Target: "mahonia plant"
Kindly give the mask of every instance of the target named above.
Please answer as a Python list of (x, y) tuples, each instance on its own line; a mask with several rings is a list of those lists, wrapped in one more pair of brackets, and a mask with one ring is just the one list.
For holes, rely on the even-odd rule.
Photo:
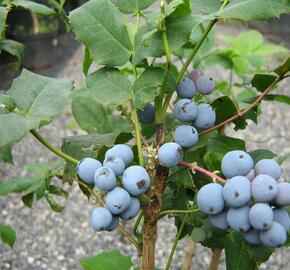
[[(287, 207), (290, 203), (290, 184), (280, 179), (282, 173), (281, 164), (288, 156), (279, 156), (268, 150), (262, 149), (246, 152), (245, 141), (225, 135), (225, 127), (230, 124), (237, 130), (246, 128), (249, 119), (257, 123), (262, 99), (289, 103), (289, 97), (279, 94), (272, 94), (282, 80), (289, 77), (290, 58), (286, 59), (280, 66), (269, 71), (264, 67), (268, 55), (289, 53), (286, 49), (277, 45), (264, 44), (262, 36), (256, 31), (245, 32), (237, 37), (224, 37), (227, 47), (214, 47), (213, 27), (220, 21), (238, 21), (246, 23), (255, 20), (264, 21), (290, 11), (289, 2), (277, 0), (176, 0), (168, 1), (142, 0), (91, 0), (69, 14), (68, 20), (76, 37), (85, 47), (83, 66), (85, 81), (81, 87), (75, 88), (72, 80), (48, 78), (23, 69), (19, 77), (15, 79), (6, 94), (0, 95), (0, 157), (7, 162), (12, 162), (11, 146), (30, 133), (49, 150), (65, 161), (46, 164), (29, 164), (27, 168), (31, 175), (7, 180), (0, 184), (0, 197), (14, 192), (21, 194), (23, 203), (30, 208), (36, 200), (45, 199), (54, 211), (61, 212), (65, 208), (57, 202), (56, 196), (69, 197), (68, 192), (51, 181), (53, 177), (58, 178), (61, 182), (79, 186), (80, 190), (90, 199), (96, 203), (94, 210), (88, 214), (88, 222), (95, 232), (116, 230), (127, 238), (139, 255), (139, 266), (133, 266), (130, 258), (122, 255), (117, 251), (107, 252), (80, 261), (84, 269), (98, 269), (100, 262), (103, 269), (112, 269), (118, 264), (120, 270), (136, 269), (155, 270), (155, 249), (158, 221), (168, 215), (175, 218), (177, 234), (171, 249), (167, 263), (162, 269), (170, 269), (178, 241), (187, 235), (213, 251), (211, 269), (217, 269), (219, 253), (225, 249), (227, 269), (255, 269), (270, 257), (274, 249), (289, 243), (287, 237), (290, 221)], [(72, 114), (81, 129), (88, 134), (63, 138), (62, 147), (58, 148), (49, 143), (38, 130), (63, 112), (67, 104), (71, 105)], [(214, 63), (237, 74), (238, 83), (220, 81), (209, 76), (205, 68)], [(16, 236), (11, 227), (3, 224), (0, 228), (1, 239), (12, 247)], [(134, 223), (131, 231), (125, 230), (120, 221), (133, 219)], [(1, 29), (5, 28), (5, 16), (0, 17)]]

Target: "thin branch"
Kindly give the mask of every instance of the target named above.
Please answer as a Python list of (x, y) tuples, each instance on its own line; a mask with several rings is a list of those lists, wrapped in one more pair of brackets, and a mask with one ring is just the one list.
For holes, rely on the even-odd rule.
[(190, 163), (183, 161), (182, 161), (178, 164), (184, 167), (190, 168), (193, 171), (198, 171), (208, 176), (214, 180), (214, 181), (222, 183), (226, 183), (228, 181), (220, 177), (214, 173), (207, 170), (195, 164)]
[(74, 164), (78, 164), (79, 161), (76, 159), (70, 156), (63, 152), (58, 148), (49, 143), (41, 134), (36, 131), (36, 130), (33, 129), (30, 131), (33, 136), (46, 147), (54, 153), (64, 159)]
[(161, 211), (159, 215), (161, 216), (159, 217), (162, 217), (166, 215), (167, 214), (188, 214), (196, 212), (198, 212), (201, 210), (197, 208), (196, 209), (192, 209), (182, 210), (177, 209)]
[(209, 265), (209, 270), (217, 270), (218, 268), (218, 266), (222, 250), (217, 248), (214, 248), (213, 251), (211, 258), (210, 267)]
[(204, 135), (212, 131), (220, 128), (224, 126), (229, 123), (230, 123), (239, 118), (243, 116), (258, 105), (262, 100), (273, 88), (281, 79), (280, 78), (276, 80), (262, 93), (262, 94), (257, 97), (255, 101), (246, 108), (240, 111), (239, 111), (234, 115), (230, 117), (224, 121), (210, 128), (206, 129), (199, 133), (199, 137), (200, 136)]
[(138, 254), (141, 254), (141, 250), (140, 249), (139, 244), (125, 229), (120, 225), (117, 227), (117, 231), (126, 237), (130, 243), (131, 243), (136, 247)]
[(191, 268), (193, 258), (195, 254), (196, 248), (196, 244), (189, 235), (187, 238), (188, 244), (187, 242), (187, 247), (185, 249), (185, 255), (182, 267), (182, 270), (190, 270)]
[(188, 215), (187, 213), (184, 217), (179, 229), (178, 233), (177, 234), (172, 247), (169, 255), (165, 270), (169, 270), (171, 265), (174, 254), (179, 240), (187, 220)]

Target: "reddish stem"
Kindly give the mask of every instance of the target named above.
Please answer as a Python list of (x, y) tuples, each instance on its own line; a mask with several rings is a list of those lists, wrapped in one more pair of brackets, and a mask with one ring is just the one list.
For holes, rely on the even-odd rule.
[(255, 101), (246, 108), (243, 110), (239, 111), (234, 115), (222, 122), (210, 128), (206, 129), (199, 133), (199, 136), (201, 136), (219, 128), (220, 128), (233, 121), (241, 117), (258, 105), (258, 103), (262, 101), (262, 100), (273, 88), (281, 79), (280, 77), (279, 79), (275, 80), (261, 95), (257, 97)]
[(207, 170), (197, 165), (183, 161), (182, 161), (178, 164), (180, 165), (191, 169), (194, 170), (198, 171), (208, 176), (214, 180), (215, 181), (222, 183), (226, 183), (228, 181), (220, 177), (214, 173)]
[(149, 147), (149, 145), (146, 139), (142, 133), (141, 134), (141, 139), (145, 147)]

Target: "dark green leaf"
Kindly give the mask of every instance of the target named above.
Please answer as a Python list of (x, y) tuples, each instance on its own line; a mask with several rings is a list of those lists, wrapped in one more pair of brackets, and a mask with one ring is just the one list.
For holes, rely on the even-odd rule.
[(3, 6), (5, 7), (0, 6), (0, 39), (5, 36), (6, 23), (6, 19), (9, 11), (8, 7)]
[(222, 10), (216, 13), (215, 16), (225, 19), (234, 19), (239, 20), (245, 22), (256, 20), (262, 20), (264, 21), (278, 16), (283, 13), (287, 13), (290, 12), (290, 8), (289, 4), (281, 2), (283, 0), (274, 0), (276, 1), (270, 0), (231, 0), (229, 4)]
[(264, 159), (272, 159), (276, 157), (277, 155), (271, 151), (270, 150), (262, 149), (257, 149), (253, 151), (250, 151), (249, 153), (252, 158), (253, 158), (254, 162), (255, 165), (259, 160)]
[(255, 74), (254, 77), (251, 82), (252, 86), (256, 88), (258, 91), (263, 92), (277, 79), (277, 77), (273, 75), (269, 74)]
[(83, 72), (86, 77), (88, 74), (89, 69), (93, 61), (91, 57), (91, 55), (89, 49), (86, 47), (84, 51), (83, 62)]
[(140, 12), (141, 10), (145, 9), (155, 2), (155, 0), (117, 0), (117, 5), (120, 11), (123, 13), (127, 14)]
[(57, 212), (61, 212), (63, 211), (65, 207), (61, 205), (56, 202), (53, 195), (51, 194), (46, 194), (45, 197), (50, 206), (53, 211)]
[(191, 4), (193, 13), (210, 14), (218, 11), (218, 10), (220, 6), (220, 0), (191, 0)]
[(70, 22), (77, 37), (80, 41), (84, 43), (91, 53), (92, 58), (99, 64), (110, 66), (119, 66), (125, 64), (130, 58), (132, 48), (126, 26), (122, 15), (114, 5), (110, 1), (104, 0), (91, 0), (73, 11), (69, 16)]
[(8, 95), (13, 98), (17, 106), (17, 108), (24, 112), (26, 116), (35, 117), (40, 117), (45, 119), (53, 117), (58, 115), (64, 111), (69, 96), (73, 87), (73, 82), (70, 80), (65, 80), (55, 79), (35, 74), (29, 71), (24, 69), (19, 77), (14, 80), (11, 87), (8, 91)]
[(48, 191), (50, 194), (54, 194), (55, 195), (64, 197), (66, 199), (70, 198), (69, 197), (69, 193), (60, 187), (54, 185), (50, 185), (48, 189)]
[(224, 96), (217, 99), (211, 104), (215, 110), (216, 114), (216, 120), (215, 124), (221, 123), (230, 117), (234, 115), (238, 112), (238, 109), (232, 100), (227, 96)]
[(75, 119), (81, 128), (89, 133), (107, 133), (114, 132), (118, 133), (124, 131), (124, 132), (130, 130), (130, 124), (128, 120), (124, 117), (120, 115), (116, 115), (109, 112), (101, 105), (87, 88), (82, 88), (74, 93), (72, 101), (72, 112)]
[(269, 94), (265, 96), (264, 99), (264, 100), (273, 101), (285, 103), (289, 105), (290, 105), (290, 97), (285, 95), (275, 94)]
[(22, 199), (23, 204), (29, 208), (32, 208), (33, 204), (34, 196), (34, 192), (30, 192), (32, 193), (28, 193), (28, 194), (23, 196)]
[(122, 255), (118, 250), (113, 250), (115, 251), (99, 253), (100, 254), (90, 258), (82, 259), (80, 263), (84, 270), (111, 270), (115, 269), (122, 270), (129, 270), (132, 265), (131, 258), (127, 256)]
[(273, 71), (280, 76), (282, 76), (289, 72), (290, 68), (290, 57), (288, 57), (286, 61), (280, 66)]
[(271, 249), (261, 245), (259, 246), (254, 246), (246, 243), (246, 249), (249, 255), (255, 262), (259, 264), (267, 261), (273, 252), (273, 249)]
[(16, 41), (8, 39), (0, 39), (0, 53), (2, 49), (4, 51), (5, 51), (11, 55), (15, 57), (16, 57), (16, 61), (10, 64), (10, 67), (15, 70), (19, 69), (20, 65), (21, 67), (21, 62), (23, 58), (24, 54), (24, 50), (25, 50), (24, 46), (20, 43)]
[(12, 5), (16, 6), (17, 7), (21, 7), (29, 10), (34, 13), (39, 15), (43, 15), (48, 16), (46, 15), (51, 15), (55, 14), (55, 11), (52, 9), (42, 4), (37, 3), (33, 1), (25, 0), (13, 0)]
[(129, 100), (133, 97), (132, 93), (133, 93), (132, 85), (128, 79), (126, 74), (122, 73), (116, 69), (109, 69), (103, 68), (89, 75), (86, 80), (86, 84), (87, 88), (91, 91), (92, 95), (101, 103), (106, 106), (109, 105), (115, 106), (120, 105), (126, 106)]
[(279, 156), (280, 157), (276, 158), (277, 162), (281, 165), (283, 163), (287, 160), (290, 159), (290, 153), (286, 153), (285, 155)]
[(168, 181), (173, 183), (178, 186), (180, 186), (186, 188), (194, 189), (194, 183), (191, 175), (188, 169), (182, 168), (181, 168), (177, 170), (169, 176)]
[(225, 243), (226, 265), (227, 269), (236, 270), (255, 270), (256, 266), (255, 262), (251, 259), (247, 251), (245, 241), (244, 243), (243, 237), (239, 234), (235, 232), (232, 232), (227, 235), (225, 242)]
[(7, 225), (0, 224), (0, 240), (8, 245), (12, 248), (15, 242), (16, 238), (16, 234), (14, 230), (13, 230), (11, 226)]
[(13, 164), (13, 159), (11, 146), (7, 146), (1, 149), (0, 150), (0, 160), (1, 158), (4, 162), (8, 163)]

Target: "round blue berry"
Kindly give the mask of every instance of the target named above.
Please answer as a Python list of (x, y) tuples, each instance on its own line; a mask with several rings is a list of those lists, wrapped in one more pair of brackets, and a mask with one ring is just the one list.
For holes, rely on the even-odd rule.
[(95, 186), (101, 190), (106, 192), (110, 191), (116, 187), (116, 177), (112, 169), (106, 167), (102, 167), (98, 169), (95, 174), (94, 179)]
[(168, 168), (171, 168), (177, 166), (182, 159), (183, 157), (183, 153), (182, 149), (180, 145), (176, 143), (170, 142), (171, 143), (166, 143), (161, 146), (158, 151), (158, 156), (160, 164)]
[(77, 173), (81, 180), (87, 183), (92, 184), (94, 183), (94, 175), (97, 169), (101, 167), (102, 167), (102, 165), (98, 160), (91, 158), (85, 158), (80, 161), (79, 162), (77, 166)]
[(185, 148), (189, 148), (197, 144), (198, 140), (198, 135), (197, 131), (194, 127), (187, 125), (181, 125), (176, 128), (174, 134), (174, 141), (182, 147)]
[(191, 122), (197, 117), (198, 111), (197, 107), (195, 103), (189, 99), (180, 99), (175, 104), (173, 113), (176, 118), (181, 121), (186, 122)]

